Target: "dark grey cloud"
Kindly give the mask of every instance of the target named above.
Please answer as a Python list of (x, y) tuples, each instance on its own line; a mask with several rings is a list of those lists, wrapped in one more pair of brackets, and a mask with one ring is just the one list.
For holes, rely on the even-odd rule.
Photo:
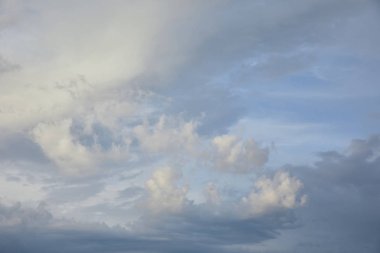
[(219, 250), (215, 250), (206, 246), (200, 246), (196, 244), (189, 244), (182, 242), (159, 239), (148, 239), (131, 236), (127, 234), (121, 234), (105, 232), (95, 232), (92, 230), (73, 230), (68, 229), (64, 230), (57, 230), (41, 231), (37, 230), (19, 233), (16, 234), (12, 231), (8, 232), (1, 231), (0, 245), (3, 252), (31, 253), (44, 252), (59, 253), (63, 252), (84, 253), (91, 252), (95, 253), (99, 252), (119, 253), (123, 252), (138, 253), (153, 253), (196, 252), (224, 252)]
[(222, 246), (245, 244), (255, 244), (267, 240), (275, 238), (279, 235), (281, 230), (288, 229), (293, 229), (298, 226), (297, 219), (292, 211), (284, 211), (276, 212), (256, 218), (243, 218), (234, 216), (216, 215), (198, 206), (193, 210), (188, 210), (184, 214), (162, 217), (159, 221), (155, 220), (150, 217), (143, 217), (139, 225), (144, 227), (148, 231), (176, 240), (192, 242), (215, 247)]
[(305, 226), (299, 231), (305, 235), (298, 238), (299, 242), (296, 249), (301, 252), (305, 251), (312, 252), (378, 252), (380, 248), (380, 201), (380, 136), (376, 135), (365, 139), (354, 140), (344, 152), (331, 151), (320, 153), (321, 159), (312, 167), (299, 167), (291, 169), (303, 180), (309, 198), (309, 204), (304, 209), (300, 209), (299, 214)]
[(14, 217), (23, 217), (21, 220), (9, 225), (0, 227), (0, 248), (5, 252), (18, 252), (22, 253), (37, 252), (76, 252), (80, 253), (95, 252), (155, 252), (159, 253), (170, 252), (232, 252), (225, 246), (256, 243), (277, 237), (280, 229), (288, 229), (296, 227), (296, 219), (292, 213), (278, 213), (254, 219), (238, 219), (199, 214), (196, 210), (189, 210), (186, 214), (170, 216), (166, 216), (158, 220), (151, 217), (144, 217), (136, 224), (135, 230), (129, 231), (116, 227), (109, 227), (98, 224), (83, 224), (62, 220), (54, 220), (49, 212), (42, 207), (34, 208), (24, 208), (19, 205), (8, 207), (1, 206), (1, 217), (9, 218)]

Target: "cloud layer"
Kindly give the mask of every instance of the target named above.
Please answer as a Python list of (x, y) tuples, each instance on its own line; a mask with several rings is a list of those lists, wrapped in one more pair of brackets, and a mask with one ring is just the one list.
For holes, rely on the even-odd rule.
[(241, 1), (150, 1), (97, 1), (0, 0), (0, 252), (142, 252), (267, 252), (355, 252), (374, 253), (380, 250), (379, 183), (380, 177), (379, 98), (380, 34), (378, 30), (380, 6), (375, 0)]

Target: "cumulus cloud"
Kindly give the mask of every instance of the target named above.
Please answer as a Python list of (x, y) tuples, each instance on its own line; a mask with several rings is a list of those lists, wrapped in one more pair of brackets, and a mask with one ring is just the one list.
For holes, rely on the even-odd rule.
[(299, 192), (303, 186), (302, 182), (298, 179), (289, 175), (289, 173), (282, 171), (277, 171), (272, 178), (262, 177), (255, 181), (253, 190), (249, 194), (248, 196), (243, 198), (242, 201), (243, 206), (246, 206), (248, 215), (258, 215), (275, 210), (282, 209), (289, 209), (304, 205), (306, 202), (307, 197)]
[(86, 172), (96, 171), (99, 165), (109, 160), (114, 161), (127, 160), (128, 154), (128, 144), (121, 141), (116, 142), (109, 136), (102, 132), (101, 128), (96, 131), (96, 127), (91, 126), (88, 133), (86, 135), (86, 129), (76, 129), (72, 119), (66, 119), (58, 122), (40, 123), (32, 130), (31, 134), (36, 143), (39, 144), (46, 156), (49, 158), (65, 172), (72, 174)]
[[(38, 144), (48, 157), (62, 169), (68, 171), (86, 171), (94, 170), (104, 162), (117, 163), (128, 161), (133, 140), (142, 139), (141, 143), (134, 147), (145, 152), (147, 143), (150, 136), (145, 136), (144, 128), (155, 128), (156, 126), (143, 125), (139, 123), (142, 117), (151, 117), (155, 110), (150, 103), (156, 99), (158, 104), (162, 99), (158, 98), (151, 92), (139, 89), (111, 89), (103, 94), (94, 93), (90, 97), (79, 99), (76, 86), (66, 88), (62, 87), (72, 97), (82, 101), (76, 107), (74, 112), (66, 117), (60, 117), (50, 120), (42, 120), (31, 129), (30, 135), (34, 142)], [(157, 126), (158, 130), (154, 132), (159, 140), (157, 145), (172, 146), (183, 144), (187, 129), (191, 127), (191, 123), (165, 124), (170, 120), (162, 120)], [(181, 128), (184, 124), (184, 128), (177, 131), (184, 131), (175, 136), (171, 133), (170, 129)], [(162, 139), (159, 135), (158, 131), (164, 132)], [(161, 142), (166, 138), (166, 143)], [(177, 122), (174, 118), (171, 122)]]
[(60, 122), (48, 124), (49, 123), (41, 123), (34, 129), (32, 133), (36, 141), (42, 148), (45, 154), (59, 166), (70, 172), (74, 172), (81, 169), (95, 165), (95, 156), (92, 156), (91, 151), (86, 148), (85, 146), (80, 143), (75, 141), (72, 136), (70, 131), (72, 124), (71, 120), (67, 119)]
[[(179, 210), (179, 203), (183, 203), (185, 190), (169, 184), (176, 181), (179, 176), (173, 169), (166, 167), (156, 171), (146, 185), (146, 189), (159, 198), (160, 202), (154, 202), (155, 211), (161, 210), (172, 215), (155, 216), (150, 212), (142, 212), (142, 216), (125, 229), (118, 226), (112, 227), (97, 223), (88, 223), (54, 217), (43, 204), (35, 208), (24, 207), (19, 204), (7, 206), (0, 204), (0, 221), (4, 221), (0, 227), (0, 246), (10, 251), (25, 252), (38, 252), (43, 248), (53, 252), (59, 252), (68, 251), (81, 253), (92, 252), (102, 252), (106, 249), (110, 252), (118, 252), (122, 250), (126, 252), (183, 252), (196, 250), (202, 252), (231, 252), (228, 248), (232, 245), (238, 245), (248, 243), (256, 243), (275, 238), (278, 234), (277, 230), (289, 228), (295, 221), (293, 216), (288, 213), (280, 213), (270, 216), (252, 219), (237, 217), (219, 216), (208, 212), (201, 207), (183, 209)], [(14, 239), (22, 244), (13, 244)], [(62, 247), (56, 247), (57, 244), (62, 244)], [(28, 244), (27, 248), (21, 247)]]
[(184, 207), (187, 202), (186, 195), (189, 189), (185, 186), (178, 186), (177, 183), (181, 176), (181, 172), (170, 167), (165, 167), (159, 169), (155, 171), (150, 179), (146, 181), (145, 186), (148, 193), (147, 200), (147, 206), (151, 211), (155, 213), (165, 212), (169, 212), (175, 213), (181, 211)]
[(220, 135), (222, 136), (217, 136), (212, 140), (212, 144), (215, 151), (213, 159), (217, 168), (226, 171), (237, 172), (241, 173), (248, 172), (255, 170), (262, 167), (266, 163), (268, 159), (269, 151), (267, 148), (262, 148), (252, 139), (245, 140), (241, 139), (236, 136), (232, 135)]

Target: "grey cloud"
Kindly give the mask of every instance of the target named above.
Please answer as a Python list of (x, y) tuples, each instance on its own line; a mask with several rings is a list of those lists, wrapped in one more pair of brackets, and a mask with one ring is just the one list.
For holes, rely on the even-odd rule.
[(13, 1), (7, 0), (3, 0), (1, 1), (0, 2), (0, 29), (3, 29), (17, 22), (20, 17), (22, 12), (25, 11), (22, 6), (22, 5), (19, 0)]
[(141, 196), (145, 193), (144, 188), (135, 186), (133, 187), (129, 187), (121, 191), (120, 192), (119, 194), (120, 198), (124, 199), (125, 198), (127, 199), (140, 197)]
[[(350, 44), (340, 39), (343, 34), (347, 34), (353, 18), (363, 19), (367, 11), (373, 7), (373, 1), (346, 1), (337, 0), (333, 1), (268, 1), (229, 1), (208, 11), (207, 15), (201, 16), (200, 20), (191, 20), (195, 23), (202, 23), (202, 25), (191, 27), (190, 33), (188, 27), (180, 27), (178, 44), (185, 38), (191, 40), (188, 36), (197, 32), (200, 36), (204, 35), (204, 30), (209, 29), (214, 32), (208, 34), (201, 43), (197, 44), (190, 59), (177, 70), (177, 75), (170, 80), (171, 85), (169, 90), (162, 89), (162, 93), (174, 98), (170, 110), (177, 112), (183, 112), (190, 117), (199, 117), (203, 112), (207, 115), (200, 130), (203, 134), (223, 133), (230, 126), (249, 111), (249, 103), (253, 103), (252, 98), (262, 89), (268, 88), (268, 77), (288, 76), (300, 70), (311, 69), (322, 63), (318, 63), (318, 53), (330, 47), (339, 47)], [(240, 89), (249, 88), (251, 92), (246, 94), (248, 102), (235, 95)], [(251, 63), (265, 58), (265, 62), (256, 65)], [(263, 108), (259, 103), (256, 107)], [(353, 54), (358, 52), (354, 49)]]
[(134, 253), (156, 253), (193, 252), (224, 252), (219, 250), (215, 250), (206, 246), (200, 246), (196, 244), (188, 244), (183, 242), (158, 239), (149, 239), (126, 235), (115, 234), (104, 232), (97, 232), (85, 230), (73, 230), (67, 229), (63, 230), (33, 231), (23, 232), (16, 234), (12, 231), (1, 231), (0, 247), (6, 252), (28, 253), (41, 252), (61, 253), (65, 252), (82, 253), (95, 253), (100, 252), (119, 253), (123, 252)]
[(49, 224), (53, 217), (46, 209), (45, 204), (41, 203), (35, 208), (28, 208), (24, 207), (19, 203), (8, 206), (0, 203), (0, 228), (12, 228), (35, 227), (43, 226)]
[[(321, 158), (312, 168), (306, 167), (291, 168), (303, 181), (310, 200), (306, 208), (298, 210), (303, 223), (303, 227), (298, 233), (305, 235), (298, 238), (299, 243), (294, 250), (313, 252), (328, 252), (334, 249), (338, 252), (377, 252), (380, 248), (380, 216), (378, 211), (380, 207), (379, 199), (380, 195), (380, 136), (376, 135), (364, 140), (353, 140), (345, 152), (338, 152), (334, 151), (321, 153)], [(318, 247), (309, 247), (310, 243)]]
[(11, 135), (7, 135), (4, 137), (0, 138), (0, 159), (6, 160), (17, 161), (30, 161), (38, 163), (48, 163), (49, 161), (42, 151), (40, 147), (29, 138), (23, 134), (13, 134)]
[(52, 219), (51, 214), (41, 207), (34, 209), (23, 208), (19, 205), (8, 208), (0, 207), (0, 214), (5, 217), (30, 217), (40, 222), (36, 223), (29, 218), (22, 225), (0, 226), (0, 248), (6, 252), (18, 252), (22, 253), (37, 252), (76, 252), (80, 253), (95, 252), (139, 252), (143, 253), (186, 252), (231, 252), (225, 246), (244, 243), (255, 243), (274, 238), (279, 235), (278, 230), (295, 228), (295, 217), (290, 213), (272, 215), (258, 219), (245, 220), (227, 219), (201, 215), (193, 210), (179, 216), (168, 216), (158, 221), (147, 217), (142, 218), (136, 225), (140, 229), (129, 232), (120, 228), (94, 224), (84, 224)]
[[(374, 253), (379, 251), (380, 219), (378, 212), (380, 206), (378, 200), (380, 196), (379, 184), (380, 176), (380, 137), (376, 135), (364, 140), (354, 140), (344, 152), (333, 151), (321, 153), (321, 159), (312, 167), (298, 167), (288, 166), (288, 170), (302, 179), (309, 201), (305, 207), (294, 210), (280, 210), (254, 218), (246, 219), (228, 215), (228, 210), (216, 213), (205, 204), (201, 205), (188, 204), (182, 213), (157, 217), (142, 212), (139, 220), (135, 221), (129, 232), (116, 228), (108, 228), (95, 225), (91, 228), (84, 224), (68, 224), (59, 228), (48, 225), (56, 223), (46, 211), (28, 211), (20, 206), (0, 208), (3, 221), (12, 217), (26, 217), (24, 224), (29, 224), (31, 217), (36, 217), (38, 227), (32, 233), (29, 229), (18, 230), (18, 226), (0, 226), (2, 248), (15, 252), (40, 252), (43, 248), (51, 252), (76, 252), (80, 253), (95, 252), (236, 252), (257, 252), (241, 245), (258, 245), (264, 242), (267, 246), (263, 252), (276, 252), (271, 243), (287, 235), (289, 245), (285, 245), (282, 252), (302, 252), (306, 251), (314, 253), (331, 252), (357, 252)], [(129, 197), (139, 193), (143, 190), (132, 186), (119, 193), (121, 197)], [(116, 215), (121, 215), (120, 210), (111, 210), (112, 206), (104, 206), (100, 208)]]
[(8, 61), (2, 57), (0, 55), (0, 74), (1, 74), (12, 71), (16, 70), (20, 68), (20, 66), (16, 64), (13, 64)]
[(294, 229), (299, 225), (297, 219), (292, 211), (286, 211), (276, 212), (256, 218), (249, 219), (245, 219), (234, 217), (229, 217), (222, 215), (218, 216), (201, 208), (197, 210), (188, 210), (184, 213), (180, 215), (163, 216), (159, 221), (152, 220), (148, 217), (144, 217), (141, 221), (147, 231), (154, 232), (159, 232), (160, 236), (171, 238), (174, 240), (194, 242), (215, 247), (222, 246), (245, 244), (254, 244), (271, 239), (275, 238), (279, 235), (281, 230)]
[(90, 182), (92, 183), (80, 184), (66, 184), (60, 187), (49, 188), (49, 195), (47, 201), (55, 203), (68, 202), (76, 202), (87, 198), (96, 194), (101, 191), (104, 187), (104, 182)]

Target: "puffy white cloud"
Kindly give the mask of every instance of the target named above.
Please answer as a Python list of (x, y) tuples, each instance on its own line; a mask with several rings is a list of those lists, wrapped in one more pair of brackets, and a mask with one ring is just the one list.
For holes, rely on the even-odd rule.
[(242, 173), (251, 171), (259, 168), (265, 164), (268, 160), (269, 150), (266, 148), (261, 148), (253, 139), (243, 140), (233, 135), (220, 135), (222, 136), (217, 136), (212, 140), (212, 144), (214, 149), (213, 160), (217, 168), (221, 170)]
[[(52, 160), (57, 165), (66, 173), (71, 174), (76, 174), (82, 172), (88, 172), (97, 168), (100, 163), (107, 160), (116, 160), (127, 159), (128, 149), (128, 144), (117, 144), (113, 142), (112, 138), (105, 140), (110, 143), (105, 143), (101, 143), (102, 134), (94, 132), (94, 129), (89, 126), (76, 135), (74, 133), (73, 119), (64, 119), (66, 120), (46, 123), (39, 123), (31, 132), (32, 138), (39, 144), (46, 156)], [(107, 147), (103, 146), (106, 144), (109, 146)]]
[(70, 118), (59, 122), (45, 123), (40, 123), (33, 129), (32, 134), (35, 140), (41, 147), (47, 157), (48, 157), (67, 172), (74, 172), (94, 165), (96, 157), (93, 157), (89, 149), (74, 139), (71, 133), (72, 121)]
[(186, 195), (189, 189), (185, 186), (181, 187), (177, 185), (177, 181), (181, 178), (181, 172), (170, 167), (165, 167), (159, 169), (155, 171), (150, 179), (146, 181), (145, 187), (148, 193), (147, 202), (147, 206), (149, 210), (155, 213), (167, 212), (171, 212), (175, 213), (181, 211), (184, 207), (186, 203)]
[(290, 176), (288, 172), (281, 171), (277, 171), (272, 178), (264, 176), (255, 181), (253, 189), (247, 196), (242, 199), (242, 205), (247, 208), (244, 212), (250, 216), (255, 216), (265, 214), (265, 213), (280, 209), (289, 209), (304, 205), (307, 199), (306, 195), (300, 196), (299, 192), (303, 186), (302, 182), (297, 178)]

